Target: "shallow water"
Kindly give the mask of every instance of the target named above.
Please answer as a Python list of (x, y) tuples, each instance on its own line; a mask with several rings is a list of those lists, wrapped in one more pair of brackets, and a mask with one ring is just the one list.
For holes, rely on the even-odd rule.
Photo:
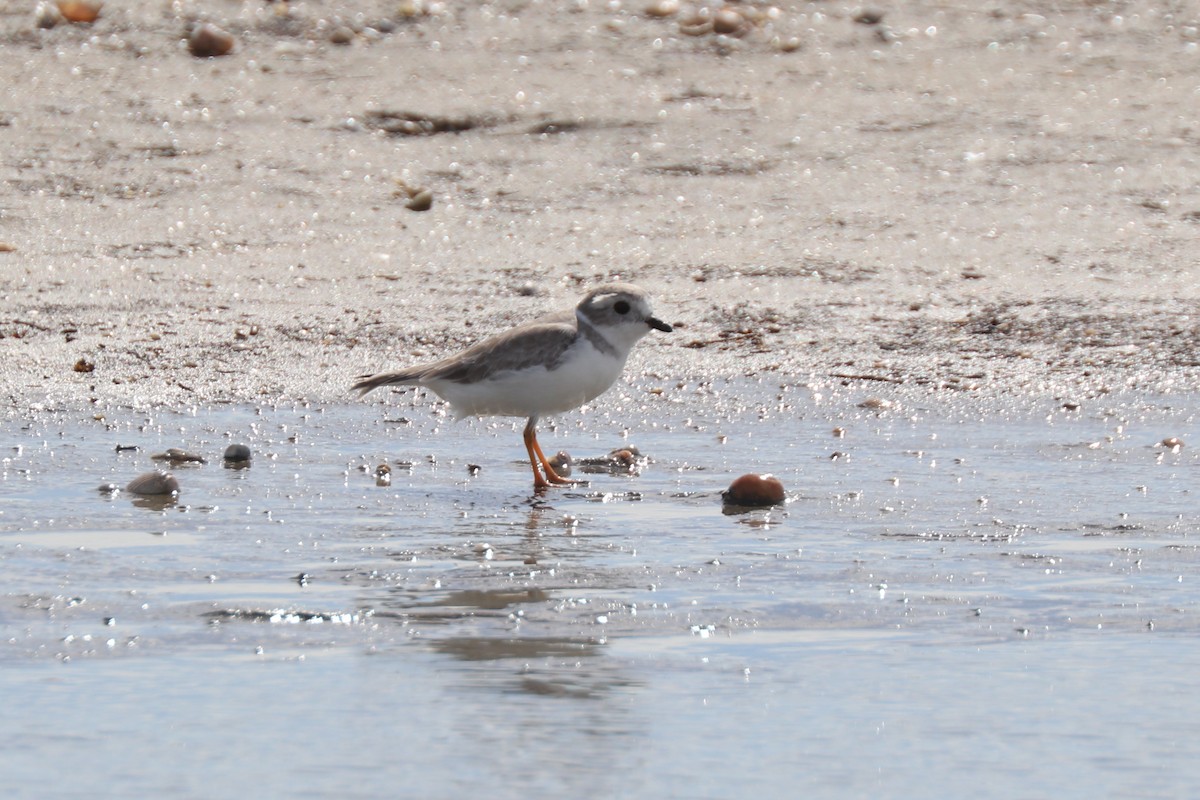
[[(484, 788), (492, 796), (694, 797), (1185, 796), (1200, 777), (1200, 727), (1189, 699), (1198, 644), (1196, 461), (1197, 421), (1192, 398), (1107, 397), (1070, 412), (1053, 399), (1003, 409), (952, 399), (860, 408), (866, 392), (819, 393), (771, 382), (625, 389), (589, 413), (565, 416), (541, 434), (544, 447), (590, 457), (630, 443), (652, 458), (637, 474), (592, 474), (588, 485), (532, 495), (517, 422), (451, 421), (431, 398), (397, 393), (380, 403), (300, 408), (205, 407), (179, 412), (44, 413), (0, 426), (0, 609), (4, 747), (0, 767), (14, 796), (243, 796), (248, 785), (259, 795), (459, 797)], [(103, 483), (125, 484), (170, 446), (204, 454), (208, 464), (173, 468), (183, 491), (167, 505), (96, 490)], [(718, 493), (739, 473), (770, 470), (790, 489), (783, 508), (723, 514)], [(246, 442), (256, 454), (248, 469), (225, 469), (219, 456), (229, 442)], [(377, 486), (373, 469), (391, 463), (392, 485)], [(1186, 444), (1177, 451), (1158, 444), (1172, 435)]]

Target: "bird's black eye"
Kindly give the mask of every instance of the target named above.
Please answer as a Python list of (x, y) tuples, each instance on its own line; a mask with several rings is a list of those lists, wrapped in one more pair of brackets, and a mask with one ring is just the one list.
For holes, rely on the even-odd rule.
[(613, 307), (615, 312), (621, 315), (627, 314), (632, 309), (628, 302), (622, 300), (615, 303)]

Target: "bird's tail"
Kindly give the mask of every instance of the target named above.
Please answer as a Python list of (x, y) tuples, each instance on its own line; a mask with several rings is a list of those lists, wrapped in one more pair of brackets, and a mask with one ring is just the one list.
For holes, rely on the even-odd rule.
[(359, 376), (357, 382), (352, 386), (352, 390), (357, 391), (360, 397), (381, 386), (399, 384), (416, 384), (420, 382), (420, 375), (410, 371), (403, 371), (399, 372), (383, 373)]

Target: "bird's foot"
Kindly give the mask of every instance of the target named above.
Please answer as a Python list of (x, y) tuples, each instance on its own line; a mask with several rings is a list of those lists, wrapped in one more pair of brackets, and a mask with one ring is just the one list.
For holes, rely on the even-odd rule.
[(552, 485), (555, 486), (576, 486), (585, 485), (589, 482), (585, 480), (572, 480), (558, 475), (548, 463), (543, 463), (542, 467), (545, 473), (545, 477), (540, 485), (535, 479), (535, 488), (547, 488)]

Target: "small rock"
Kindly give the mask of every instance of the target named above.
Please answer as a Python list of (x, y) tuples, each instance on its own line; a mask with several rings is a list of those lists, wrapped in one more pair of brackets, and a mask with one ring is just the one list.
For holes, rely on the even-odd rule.
[(573, 459), (567, 451), (560, 451), (549, 459), (549, 463), (556, 474), (560, 477), (569, 477), (572, 471)]
[(779, 479), (769, 474), (745, 474), (734, 480), (726, 491), (722, 493), (724, 504), (732, 506), (759, 507), (781, 504), (785, 498), (784, 487)]
[(634, 474), (647, 460), (634, 445), (614, 449), (604, 456), (584, 458), (579, 461), (582, 471), (590, 473), (598, 473), (607, 472), (613, 474)]
[(38, 4), (35, 10), (35, 23), (38, 28), (45, 29), (50, 29), (66, 20), (55, 3), (43, 2)]
[(376, 481), (376, 485), (382, 487), (390, 486), (391, 480), (391, 468), (386, 464), (379, 464), (374, 473)]
[(252, 454), (250, 447), (244, 444), (231, 444), (225, 450), (223, 456), (223, 460), (227, 462), (247, 462), (251, 460)]
[(414, 191), (405, 205), (410, 210), (418, 212), (427, 211), (432, 207), (433, 197), (432, 191), (426, 188), (422, 188)]
[(609, 460), (614, 466), (627, 467), (632, 466), (636, 461), (639, 454), (636, 448), (619, 448), (610, 452), (608, 456)]
[(82, 373), (92, 373), (95, 369), (95, 364), (86, 360), (85, 358), (80, 358), (75, 363), (73, 368), (75, 372)]
[(732, 8), (724, 7), (712, 15), (712, 29), (716, 34), (735, 35), (741, 33), (746, 23), (741, 13)]
[(151, 471), (138, 476), (131, 481), (124, 489), (131, 493), (141, 495), (153, 495), (157, 496), (177, 494), (180, 489), (177, 479), (173, 475), (156, 471)]
[(349, 26), (341, 25), (334, 28), (329, 37), (329, 41), (333, 44), (340, 45), (348, 45), (353, 42), (356, 33)]
[(207, 58), (223, 56), (231, 52), (234, 45), (234, 37), (222, 29), (210, 23), (202, 23), (194, 28), (189, 35), (187, 41), (188, 50), (194, 56), (200, 58)]
[(470, 476), (474, 477), (479, 475), (482, 469), (480, 465), (476, 464), (468, 464), (467, 466), (468, 472)]
[(1163, 439), (1160, 444), (1164, 447), (1177, 451), (1184, 447), (1184, 443), (1182, 439), (1174, 436), (1170, 436)]
[(103, 494), (114, 494), (120, 491), (120, 487), (113, 483), (103, 483), (98, 487), (98, 491)]
[(167, 461), (173, 464), (196, 463), (202, 464), (207, 463), (205, 458), (199, 455), (187, 452), (179, 448), (169, 448), (165, 452), (152, 455), (151, 459), (157, 461)]
[(646, 16), (654, 18), (666, 18), (675, 15), (680, 9), (680, 4), (679, 0), (658, 0), (650, 3), (644, 10)]
[(63, 18), (72, 23), (92, 23), (99, 17), (103, 4), (97, 0), (58, 0), (57, 7)]
[(877, 9), (872, 9), (868, 8), (859, 10), (852, 16), (853, 22), (864, 25), (877, 25), (881, 23), (884, 17), (884, 11)]

